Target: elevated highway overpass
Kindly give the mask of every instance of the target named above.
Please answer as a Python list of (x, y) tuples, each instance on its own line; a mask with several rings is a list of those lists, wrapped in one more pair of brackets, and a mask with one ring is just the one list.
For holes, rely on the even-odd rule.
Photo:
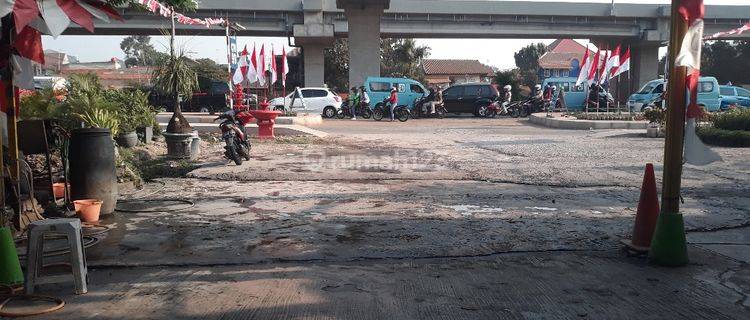
[[(657, 76), (658, 50), (669, 38), (670, 5), (658, 4), (598, 3), (477, 0), (216, 0), (201, 2), (201, 9), (189, 15), (200, 18), (225, 17), (246, 27), (237, 34), (244, 36), (273, 36), (293, 38), (293, 42), (303, 47), (305, 80), (306, 86), (320, 85), (323, 81), (323, 50), (332, 44), (336, 37), (349, 37), (350, 59), (350, 84), (360, 85), (366, 76), (379, 74), (378, 37), (431, 38), (584, 38), (596, 43), (626, 43), (632, 47), (632, 86), (638, 86)], [(168, 27), (169, 21), (161, 16), (124, 8), (125, 22), (114, 22), (96, 25), (97, 34), (142, 34), (161, 35), (161, 29)], [(708, 5), (706, 9), (706, 34), (733, 29), (750, 20), (750, 5), (722, 6)], [(224, 30), (217, 27), (179, 25), (179, 34), (208, 35), (224, 35)], [(84, 34), (83, 29), (71, 28), (69, 34)], [(750, 40), (750, 33), (736, 37)]]

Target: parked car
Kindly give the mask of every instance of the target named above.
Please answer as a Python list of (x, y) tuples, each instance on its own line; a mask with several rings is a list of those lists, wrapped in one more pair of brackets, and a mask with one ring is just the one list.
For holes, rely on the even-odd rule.
[(465, 113), (471, 113), (478, 117), (480, 108), (486, 108), (495, 100), (499, 97), (499, 92), (494, 86), (488, 83), (465, 83), (451, 86), (443, 91), (443, 99), (447, 112), (456, 114)]
[(398, 104), (407, 106), (411, 110), (414, 104), (414, 101), (425, 96), (427, 91), (423, 85), (414, 79), (404, 78), (369, 77), (368, 77), (365, 82), (365, 88), (371, 101), (371, 104), (373, 108), (382, 104), (382, 101), (389, 96), (391, 88), (395, 87), (397, 88)]
[[(180, 104), (182, 112), (208, 112), (213, 113), (225, 111), (229, 109), (229, 100), (231, 97), (231, 92), (228, 83), (223, 81), (212, 81), (208, 87), (204, 91), (196, 92), (188, 99), (183, 99)], [(149, 94), (149, 103), (159, 108), (163, 108), (168, 112), (174, 112), (173, 97), (164, 94), (152, 88)]]
[[(546, 88), (548, 84), (556, 87), (558, 93), (561, 87), (564, 91), (564, 101), (568, 110), (573, 111), (583, 111), (585, 108), (585, 104), (587, 93), (588, 82), (584, 81), (581, 85), (576, 86), (577, 77), (551, 77), (546, 79), (542, 83), (542, 89)], [(552, 100), (553, 104), (557, 99), (557, 94)]]
[[(340, 108), (343, 100), (334, 92), (327, 88), (312, 88), (300, 88), (301, 96), (304, 100), (304, 106), (302, 101), (295, 90), (284, 97), (278, 97), (273, 99), (269, 102), (274, 110), (299, 112), (302, 113), (318, 113), (327, 118), (331, 118), (335, 116)], [(290, 105), (292, 102), (292, 98), (294, 98), (294, 104)]]
[(211, 81), (208, 87), (203, 91), (194, 93), (192, 97), (188, 102), (187, 110), (182, 111), (204, 112), (208, 112), (212, 113), (225, 111), (229, 109), (229, 100), (231, 97), (231, 91), (228, 82), (224, 81)]
[[(698, 105), (704, 107), (708, 111), (716, 112), (720, 110), (721, 102), (720, 87), (715, 77), (700, 77), (698, 85)], [(647, 82), (638, 92), (631, 95), (628, 100), (628, 106), (631, 111), (643, 111), (647, 103), (654, 100), (666, 90), (666, 83), (664, 79), (658, 79)]]
[(732, 105), (745, 108), (750, 108), (750, 90), (745, 89), (740, 87), (733, 86), (729, 86), (722, 85), (720, 88), (721, 101), (721, 105), (720, 109), (723, 111), (728, 110)]

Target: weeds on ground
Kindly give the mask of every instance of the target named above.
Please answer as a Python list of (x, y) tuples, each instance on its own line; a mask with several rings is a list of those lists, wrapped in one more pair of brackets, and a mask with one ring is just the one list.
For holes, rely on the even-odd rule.
[(149, 181), (159, 178), (164, 178), (183, 177), (191, 171), (199, 167), (196, 163), (186, 160), (173, 160), (162, 157), (153, 157), (143, 150), (119, 148), (118, 168), (122, 168), (118, 172), (118, 178), (122, 181), (133, 181), (138, 187), (145, 181)]
[(281, 136), (274, 139), (265, 140), (267, 139), (253, 139), (252, 143), (264, 143), (287, 144), (315, 145), (330, 144), (330, 141), (326, 139), (313, 136)]

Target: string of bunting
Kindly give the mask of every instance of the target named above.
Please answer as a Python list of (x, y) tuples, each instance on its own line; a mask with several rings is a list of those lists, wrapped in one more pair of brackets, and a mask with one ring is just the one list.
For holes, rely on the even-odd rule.
[[(189, 25), (204, 25), (209, 28), (213, 25), (219, 25), (224, 23), (226, 21), (222, 18), (205, 18), (207, 19), (191, 18), (186, 16), (180, 13), (175, 12), (175, 17), (178, 23)], [(148, 10), (153, 13), (162, 15), (164, 17), (171, 17), (172, 11), (170, 7), (163, 4), (155, 0), (137, 0), (138, 3), (142, 5)]]
[(744, 25), (738, 28), (723, 32), (719, 32), (709, 36), (705, 36), (704, 40), (709, 40), (731, 35), (737, 35), (742, 33), (746, 31), (750, 31), (750, 22), (749, 22)]

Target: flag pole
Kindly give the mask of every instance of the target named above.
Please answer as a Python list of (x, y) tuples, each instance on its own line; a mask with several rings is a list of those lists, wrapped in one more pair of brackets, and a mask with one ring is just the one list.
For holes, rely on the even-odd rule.
[[(230, 35), (230, 22), (227, 14), (225, 21), (225, 31), (226, 35), (227, 55), (228, 63), (227, 67), (229, 82), (230, 93), (234, 87), (232, 84), (232, 70), (231, 72), (232, 58), (231, 46)], [(229, 98), (229, 105), (230, 109), (234, 109), (233, 102), (234, 98)]]
[(669, 70), (669, 80), (667, 84), (668, 101), (666, 119), (666, 134), (664, 154), (662, 189), (662, 204), (652, 242), (650, 253), (651, 260), (659, 265), (672, 266), (685, 266), (688, 262), (683, 216), (679, 211), (681, 176), (682, 170), (686, 96), (687, 90), (686, 85), (687, 67), (675, 67), (677, 56), (688, 28), (687, 21), (682, 18), (678, 10), (684, 0), (672, 0), (671, 9), (671, 20), (668, 62)]

